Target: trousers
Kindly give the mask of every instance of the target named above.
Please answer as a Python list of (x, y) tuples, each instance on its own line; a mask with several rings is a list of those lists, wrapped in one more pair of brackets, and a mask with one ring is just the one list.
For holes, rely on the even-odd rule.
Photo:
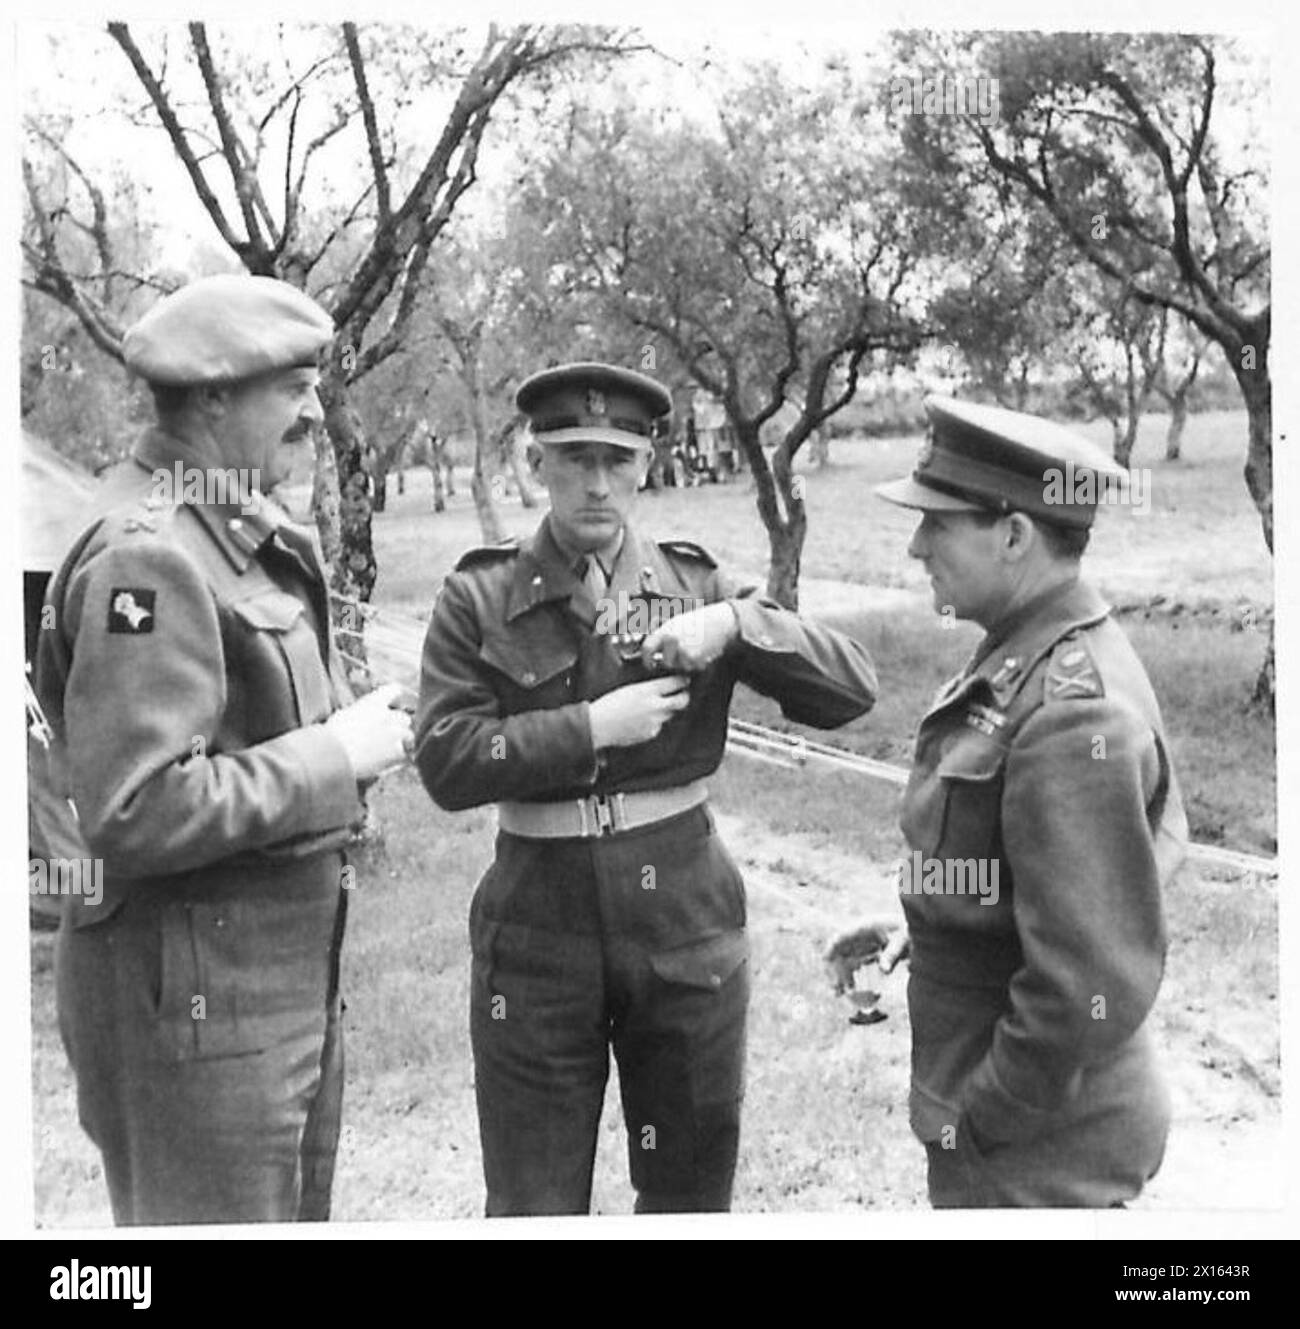
[(651, 826), (595, 839), (541, 841), (500, 833), (494, 862), (480, 883), (471, 906), (471, 1037), (489, 1216), (587, 1213), (593, 1168), (611, 1047), (617, 1062), (636, 1212), (721, 1211), (729, 1208), (739, 1143), (749, 982), (743, 882), (703, 806)]
[(347, 897), (339, 891), (339, 854), (264, 871), (270, 881), (244, 878), (214, 891), (209, 873), (199, 891), (138, 888), (129, 893), (112, 916), (91, 926), (62, 926), (55, 951), (60, 1032), (76, 1078), (80, 1123), (101, 1152), (115, 1221), (118, 1225), (327, 1220), (339, 1136), (344, 1064), (338, 965)]

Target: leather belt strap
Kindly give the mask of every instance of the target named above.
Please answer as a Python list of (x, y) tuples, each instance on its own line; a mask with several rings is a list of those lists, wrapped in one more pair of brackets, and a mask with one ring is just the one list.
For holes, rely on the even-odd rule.
[(708, 789), (703, 781), (697, 780), (686, 785), (660, 790), (612, 793), (549, 803), (503, 802), (497, 804), (500, 829), (523, 839), (596, 838), (653, 824), (705, 803)]

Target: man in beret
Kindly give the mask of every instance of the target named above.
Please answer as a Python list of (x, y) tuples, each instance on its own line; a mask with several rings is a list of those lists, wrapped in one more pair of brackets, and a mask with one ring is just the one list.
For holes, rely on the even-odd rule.
[(342, 849), (363, 811), (358, 791), (404, 757), (410, 724), (385, 691), (354, 701), (331, 641), (327, 593), (314, 534), (292, 523), (266, 492), (312, 455), (311, 429), (322, 421), (316, 356), (334, 335), (329, 315), (300, 291), (267, 277), (223, 276), (198, 280), (160, 301), (125, 335), (125, 361), (153, 390), (158, 420), (109, 482), (102, 513), (77, 540), (50, 587), (38, 656), (38, 693), (54, 730), (62, 777), (103, 880), (102, 898), (67, 896), (55, 965), (61, 1030), (77, 1080), (80, 1121), (101, 1151), (115, 1220), (121, 1225), (327, 1218), (343, 1088), (338, 969), (347, 880)]
[(1096, 591), (1080, 578), (1080, 562), (1101, 496), (1124, 473), (1087, 441), (1052, 423), (998, 408), (930, 398), (931, 434), (911, 477), (877, 487), (881, 497), (922, 513), (908, 552), (925, 566), (940, 613), (977, 622), (986, 634), (964, 670), (942, 687), (921, 723), (901, 820), (909, 851), (899, 879), (907, 932), (875, 922), (838, 938), (827, 955), (845, 986), (858, 966), (878, 959), (886, 973), (910, 945), (909, 1009), (912, 1029), (911, 1125), (927, 1149), (929, 1195), (934, 1206), (1117, 1206), (1137, 1195), (1162, 1162), (1170, 1107), (1155, 1061), (1149, 1017), (1162, 979), (1166, 946), (1161, 890), (1183, 856), (1187, 827), (1159, 709), (1142, 664)]
[(499, 823), (495, 857), (471, 905), (471, 1030), (489, 1215), (586, 1213), (611, 1044), (617, 1059), (637, 1212), (728, 1209), (738, 1146), (748, 989), (745, 895), (741, 876), (715, 833), (704, 781), (724, 755), (730, 694), (738, 680), (779, 701), (788, 718), (821, 728), (843, 724), (870, 709), (876, 692), (872, 664), (860, 645), (729, 582), (706, 550), (685, 540), (650, 540), (631, 522), (655, 427), (671, 410), (669, 393), (651, 378), (607, 364), (574, 364), (543, 371), (521, 385), (516, 402), (533, 427), (533, 461), (550, 496), (550, 511), (528, 543), (472, 550), (446, 579), (428, 627), (416, 721), (416, 761), (430, 796), (449, 811), (496, 803)]

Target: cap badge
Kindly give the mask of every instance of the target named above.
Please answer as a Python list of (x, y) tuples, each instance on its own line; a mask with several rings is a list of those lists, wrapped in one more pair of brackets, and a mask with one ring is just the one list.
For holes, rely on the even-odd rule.
[(604, 393), (598, 390), (592, 389), (587, 391), (587, 404), (589, 413), (594, 416), (601, 417), (607, 416), (608, 408), (607, 401)]
[(915, 469), (919, 471), (925, 470), (933, 460), (934, 448), (933, 430), (928, 430), (921, 449), (916, 460)]

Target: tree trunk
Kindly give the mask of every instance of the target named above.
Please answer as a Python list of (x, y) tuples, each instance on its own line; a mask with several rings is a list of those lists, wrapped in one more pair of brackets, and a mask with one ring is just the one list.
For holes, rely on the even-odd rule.
[(786, 608), (797, 610), (801, 557), (806, 531), (806, 513), (802, 499), (795, 496), (791, 462), (783, 445), (775, 448), (770, 466), (758, 431), (751, 421), (741, 415), (734, 402), (728, 402), (728, 417), (735, 431), (738, 453), (748, 459), (756, 490), (756, 505), (768, 535), (770, 558), (766, 593)]
[(538, 499), (529, 479), (526, 455), (526, 440), (523, 432), (516, 427), (516, 422), (511, 422), (503, 433), (503, 447), (518, 488), (522, 506), (526, 509), (535, 509), (538, 505)]
[(797, 524), (782, 523), (768, 529), (770, 555), (767, 594), (786, 608), (796, 612), (798, 608), (798, 589), (801, 566), (801, 555), (807, 526), (801, 519)]
[(388, 463), (382, 456), (376, 456), (373, 466), (372, 476), (373, 480), (373, 511), (380, 514), (386, 510)]
[[(335, 442), (326, 427), (313, 430), (316, 458), (312, 490), (312, 508), (331, 587), (351, 599), (355, 593), (344, 588), (339, 582), (339, 570), (346, 566), (342, 536), (341, 503)], [(362, 625), (358, 611), (331, 598), (330, 611), (336, 647), (343, 655), (349, 677), (355, 676), (356, 663), (366, 660)]]
[(1174, 392), (1170, 397), (1170, 421), (1166, 438), (1165, 461), (1180, 461), (1182, 441), (1188, 415), (1188, 388), (1184, 387)]
[(471, 483), (471, 492), (478, 517), (484, 544), (497, 544), (505, 538), (505, 532), (493, 496), (488, 471), (494, 464), (498, 451), (488, 427), (486, 403), (476, 362), (466, 364), (467, 382), (470, 391), (475, 441), (475, 455)]
[(1114, 460), (1126, 470), (1130, 468), (1132, 451), (1134, 447), (1140, 421), (1140, 411), (1134, 410), (1123, 423), (1116, 422), (1114, 428), (1115, 437), (1114, 450)]
[(788, 437), (772, 453), (771, 474), (775, 489), (779, 493), (784, 515), (776, 514), (776, 520), (767, 525), (771, 557), (767, 593), (780, 604), (793, 611), (797, 611), (802, 550), (806, 535), (806, 510), (800, 491), (801, 481), (797, 481), (793, 473), (793, 460)]
[(340, 507), (339, 483), (333, 443), (326, 428), (313, 430), (316, 463), (314, 468), (311, 506), (320, 540), (324, 562), (331, 570), (340, 560), (341, 548)]
[(443, 474), (440, 451), (433, 448), (431, 443), (430, 460), (429, 464), (433, 483), (433, 507), (436, 514), (445, 511), (446, 507)]
[(1124, 428), (1119, 418), (1111, 415), (1110, 422), (1112, 429), (1112, 457), (1120, 464), (1127, 464), (1121, 461), (1121, 453), (1123, 448)]
[(491, 492), (490, 486), (484, 474), (481, 456), (476, 452), (476, 459), (471, 478), (471, 493), (479, 520), (484, 545), (500, 543), (505, 537), (505, 532)]
[[(1243, 368), (1243, 348), (1229, 358), (1245, 400), (1248, 416), (1248, 451), (1244, 474), (1248, 490), (1259, 512), (1266, 545), (1273, 552), (1273, 481), (1271, 381), (1267, 365), (1268, 341), (1261, 339), (1264, 343), (1254, 348), (1258, 367)], [(1255, 685), (1253, 700), (1275, 713), (1275, 615), (1271, 622), (1266, 655)]]
[(368, 602), (377, 576), (371, 529), (372, 501), (369, 476), (365, 466), (365, 444), (364, 425), (351, 401), (347, 385), (338, 366), (331, 366), (322, 377), (320, 391), (338, 479), (338, 555), (331, 562), (333, 588), (347, 598)]
[(1248, 490), (1259, 512), (1265, 541), (1271, 554), (1273, 550), (1273, 466), (1271, 432), (1271, 385), (1267, 376), (1241, 375), (1239, 379), (1248, 412), (1248, 451), (1244, 474)]

